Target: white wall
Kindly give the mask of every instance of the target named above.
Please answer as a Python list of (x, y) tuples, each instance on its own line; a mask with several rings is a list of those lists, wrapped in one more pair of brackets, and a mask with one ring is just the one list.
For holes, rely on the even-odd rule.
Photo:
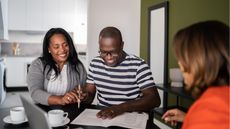
[(140, 0), (91, 0), (89, 1), (88, 16), (88, 28), (87, 49), (88, 62), (94, 57), (98, 55), (99, 46), (98, 45), (98, 40), (99, 32), (105, 27), (110, 26), (114, 26), (121, 30), (124, 42), (124, 50), (128, 53), (134, 54), (138, 56), (139, 56), (140, 50)]
[(8, 38), (8, 15), (7, 17), (8, 11), (8, 0), (0, 0), (0, 40), (3, 39), (7, 40)]

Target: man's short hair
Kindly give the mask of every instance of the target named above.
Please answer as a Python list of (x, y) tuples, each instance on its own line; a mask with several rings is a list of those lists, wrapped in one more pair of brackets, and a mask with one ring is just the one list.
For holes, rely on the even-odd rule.
[(122, 42), (123, 42), (122, 37), (120, 30), (115, 27), (109, 26), (111, 27), (105, 27), (105, 28), (101, 30), (99, 37), (99, 39), (102, 38), (109, 38), (107, 37), (112, 38), (117, 38)]

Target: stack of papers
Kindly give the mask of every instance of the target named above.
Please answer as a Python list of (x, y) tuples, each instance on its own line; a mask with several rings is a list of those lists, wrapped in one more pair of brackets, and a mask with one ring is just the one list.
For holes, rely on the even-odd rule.
[(96, 114), (101, 110), (93, 109), (85, 109), (82, 113), (71, 122), (71, 124), (83, 125), (94, 126), (101, 126), (103, 127), (116, 126), (128, 128), (135, 129), (144, 129), (146, 128), (146, 124), (148, 119), (148, 114), (145, 113), (131, 112), (130, 113), (128, 112), (118, 116), (112, 119), (106, 119), (104, 120), (100, 118), (97, 118)]

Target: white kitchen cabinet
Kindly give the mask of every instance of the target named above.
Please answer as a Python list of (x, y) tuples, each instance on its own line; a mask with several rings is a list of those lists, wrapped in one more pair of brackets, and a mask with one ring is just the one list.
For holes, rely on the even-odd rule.
[(26, 7), (27, 3), (26, 5), (27, 0), (8, 0), (9, 4), (8, 2), (8, 18), (9, 22), (8, 26), (9, 30), (25, 30), (26, 28)]
[(46, 31), (51, 28), (56, 27), (61, 27), (69, 31), (73, 32), (74, 29), (76, 25), (75, 25), (78, 18), (75, 14), (76, 12), (76, 7), (78, 7), (76, 3), (76, 0), (9, 0), (9, 29), (12, 30), (16, 30), (37, 31)]
[(79, 60), (82, 62), (86, 70), (88, 70), (88, 66), (87, 62), (86, 55), (78, 55)]
[[(27, 87), (27, 82), (26, 82), (28, 66), (30, 65), (32, 61), (36, 59), (38, 57), (4, 57), (4, 61), (6, 70), (6, 87)], [(78, 55), (79, 58), (82, 62), (86, 69), (87, 71), (87, 68), (86, 55)]]
[(75, 0), (60, 0), (60, 10), (59, 8), (60, 20), (59, 18), (60, 22), (60, 27), (61, 27), (67, 30), (68, 31), (73, 32), (76, 26), (77, 20), (75, 20), (79, 18), (77, 17), (76, 17), (74, 13), (75, 13)]
[(27, 86), (26, 79), (27, 73), (27, 69), (28, 65), (37, 57), (5, 57), (4, 60), (5, 65), (6, 69), (6, 86), (9, 87), (25, 87)]
[(45, 30), (47, 30), (51, 28), (58, 27), (60, 26), (59, 9), (59, 0), (46, 0), (46, 5), (45, 3), (43, 7), (44, 11), (43, 17), (44, 21), (43, 28)]
[(44, 12), (43, 9), (43, 0), (27, 0), (26, 11), (26, 19), (27, 29), (25, 30), (42, 30), (43, 23), (44, 19), (41, 19), (44, 17), (42, 17)]
[(59, 27), (63, 28), (68, 31), (71, 32), (73, 32), (76, 22), (75, 24), (76, 18), (74, 17), (75, 15), (75, 0), (50, 0), (46, 2), (43, 7), (44, 11), (43, 19), (45, 20), (43, 26), (44, 30), (47, 30), (54, 27)]

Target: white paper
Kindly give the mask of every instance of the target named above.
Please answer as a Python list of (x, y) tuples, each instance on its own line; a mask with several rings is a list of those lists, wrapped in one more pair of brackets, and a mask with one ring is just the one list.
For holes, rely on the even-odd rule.
[(71, 122), (71, 124), (83, 125), (96, 126), (108, 127), (111, 126), (117, 126), (134, 129), (144, 129), (146, 128), (146, 124), (148, 119), (148, 115), (146, 113), (142, 113), (132, 112), (130, 113), (128, 112), (118, 116), (112, 119), (106, 119), (104, 120), (100, 118), (97, 118), (96, 114), (101, 110), (93, 109), (85, 109), (80, 115)]

